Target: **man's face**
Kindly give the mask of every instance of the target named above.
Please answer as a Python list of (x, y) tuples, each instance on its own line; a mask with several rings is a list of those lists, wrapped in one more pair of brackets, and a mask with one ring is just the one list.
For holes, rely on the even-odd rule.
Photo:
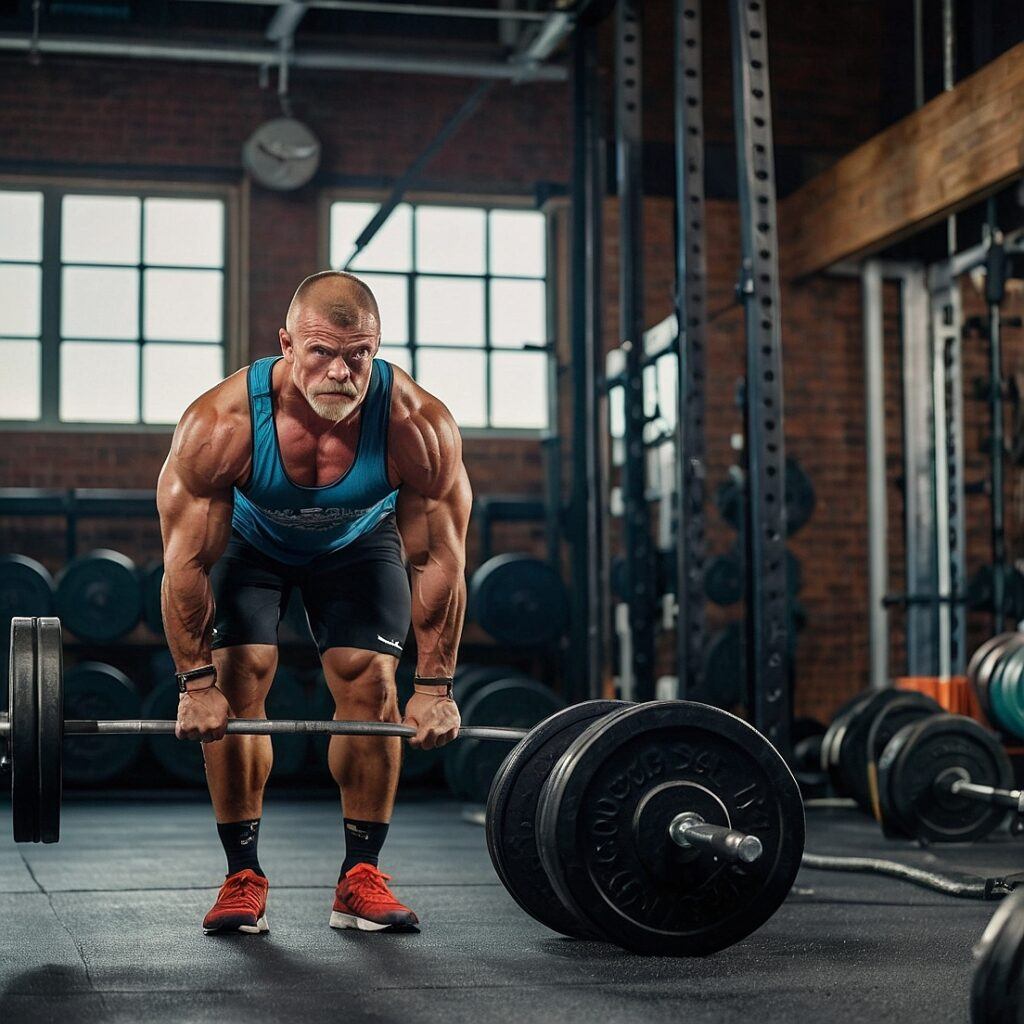
[(373, 358), (379, 346), (379, 334), (371, 315), (357, 327), (339, 328), (314, 312), (300, 315), (292, 334), (282, 328), (280, 335), (283, 355), (291, 367), (292, 380), (314, 411), (324, 419), (335, 422), (343, 421), (356, 410), (365, 397), (370, 383)]

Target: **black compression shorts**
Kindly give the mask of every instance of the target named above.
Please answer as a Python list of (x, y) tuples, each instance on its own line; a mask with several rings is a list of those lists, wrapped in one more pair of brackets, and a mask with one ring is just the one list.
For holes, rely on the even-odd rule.
[(296, 567), (270, 558), (233, 530), (227, 549), (210, 574), (216, 607), (216, 617), (212, 645), (214, 649), (249, 644), (278, 644), (278, 625), (294, 587), (300, 591), (314, 639), (321, 654), (331, 647), (357, 648), (400, 657), (411, 622), (411, 595), (399, 536), (393, 516), (388, 516), (377, 528), (343, 548)]

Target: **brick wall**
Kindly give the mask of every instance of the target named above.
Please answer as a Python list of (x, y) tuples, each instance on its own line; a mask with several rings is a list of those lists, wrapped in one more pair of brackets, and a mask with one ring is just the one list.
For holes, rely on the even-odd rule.
[[(135, 176), (142, 179), (241, 182), (239, 147), (256, 126), (279, 113), (273, 92), (260, 92), (253, 69), (47, 58), (35, 69), (18, 56), (0, 59), (0, 172)], [(791, 544), (804, 563), (809, 626), (799, 648), (799, 710), (824, 715), (866, 680), (865, 550), (862, 385), (859, 290), (853, 281), (822, 278), (782, 291), (788, 442), (816, 483), (819, 503), (814, 520)], [(471, 82), (395, 75), (298, 72), (291, 83), (296, 114), (311, 125), (324, 144), (323, 173), (310, 187), (287, 195), (251, 188), (245, 213), (248, 344), (253, 358), (274, 351), (278, 328), (296, 282), (318, 267), (318, 197), (323, 186), (388, 182), (400, 175), (467, 95)], [(841, 154), (874, 132), (879, 122), (880, 1), (828, 6), (781, 0), (771, 4), (770, 38), (777, 142), (825, 154)], [(568, 90), (562, 85), (497, 86), (484, 106), (426, 170), (431, 185), (471, 191), (531, 190), (537, 182), (567, 182), (570, 162)], [(30, 433), (4, 436), (0, 451), (0, 485), (152, 487), (166, 453), (170, 434)], [(733, 402), (735, 380), (743, 370), (742, 315), (730, 307), (739, 252), (735, 205), (713, 201), (708, 208), (710, 310), (724, 310), (709, 328), (708, 483), (716, 486), (734, 458), (727, 439), (741, 424)], [(534, 441), (470, 438), (465, 455), (476, 492), (541, 494), (541, 447)], [(668, 5), (650, 5), (646, 50), (645, 128), (649, 139), (664, 142), (672, 137)], [(706, 5), (707, 138), (719, 144), (731, 139), (728, 24), (722, 5)], [(670, 202), (653, 198), (646, 203), (646, 309), (650, 323), (669, 311), (673, 290), (672, 212)], [(64, 558), (55, 520), (0, 520), (0, 550), (25, 552), (56, 570)], [(102, 522), (81, 526), (81, 548), (108, 543), (143, 561), (160, 551), (155, 524)], [(607, 346), (617, 343), (615, 202), (607, 203), (605, 281)], [(888, 339), (890, 460), (897, 475), (898, 390), (893, 308)], [(511, 548), (540, 547), (540, 528), (509, 525), (495, 539)], [(712, 506), (708, 508), (710, 549), (720, 552), (732, 541)], [(898, 490), (892, 486), (893, 586), (901, 561)], [(972, 558), (984, 536), (984, 501), (970, 502)], [(978, 373), (979, 346), (966, 359), (968, 375)], [(968, 475), (982, 471), (976, 458)]]

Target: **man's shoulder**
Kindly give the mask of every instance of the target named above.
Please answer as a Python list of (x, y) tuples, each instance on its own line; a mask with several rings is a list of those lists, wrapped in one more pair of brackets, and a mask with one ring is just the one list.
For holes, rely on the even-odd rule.
[(251, 457), (251, 424), (248, 399), (247, 376), (248, 367), (243, 367), (195, 399), (186, 410), (179, 421), (172, 444), (172, 454), (180, 466), (204, 478), (227, 477), (233, 480), (245, 470)]
[(416, 432), (447, 427), (455, 428), (455, 421), (442, 401), (422, 387), (405, 371), (398, 367), (393, 367), (394, 377), (392, 389), (390, 420), (391, 431), (400, 433), (408, 431)]
[(407, 373), (396, 368), (389, 429), (389, 460), (394, 472), (394, 478), (429, 496), (446, 491), (450, 477), (461, 464), (462, 451), (459, 430), (450, 412), (440, 400), (417, 384)]

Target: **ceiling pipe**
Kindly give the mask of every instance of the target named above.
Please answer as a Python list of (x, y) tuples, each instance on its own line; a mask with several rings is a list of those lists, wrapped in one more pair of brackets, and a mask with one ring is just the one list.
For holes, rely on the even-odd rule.
[[(565, 82), (568, 77), (567, 69), (558, 66), (530, 63), (471, 60), (458, 57), (429, 58), (403, 54), (310, 51), (291, 54), (290, 63), (293, 68), (336, 71), (373, 71), (502, 80), (518, 82)], [(129, 40), (86, 37), (46, 37), (36, 42), (35, 49), (42, 54), (242, 65), (253, 66), (273, 65), (281, 61), (277, 49), (199, 44), (185, 45), (142, 39)], [(16, 34), (0, 34), (0, 51), (27, 53), (32, 49), (32, 36)]]

